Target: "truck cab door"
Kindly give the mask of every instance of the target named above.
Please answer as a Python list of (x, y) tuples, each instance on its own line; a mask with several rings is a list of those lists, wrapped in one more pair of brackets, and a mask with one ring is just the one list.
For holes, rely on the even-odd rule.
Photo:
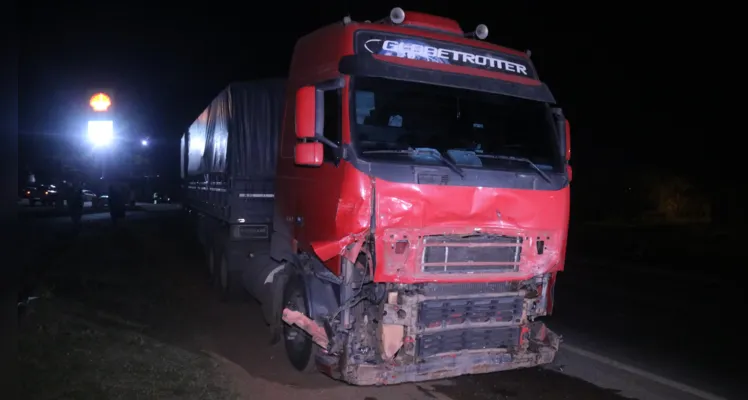
[[(311, 243), (338, 240), (335, 223), (343, 178), (343, 168), (340, 166), (342, 151), (343, 79), (336, 79), (315, 85), (316, 90), (315, 103), (315, 137), (297, 144), (295, 155), (300, 185), (300, 196), (296, 202), (296, 209), (294, 235), (301, 249), (312, 252)], [(315, 157), (305, 157), (300, 154), (301, 149), (299, 145), (305, 145), (308, 140), (318, 147), (322, 146), (322, 161), (318, 166), (313, 162)], [(337, 260), (329, 260), (328, 267), (337, 274), (338, 264)], [(298, 164), (308, 162), (306, 166)]]

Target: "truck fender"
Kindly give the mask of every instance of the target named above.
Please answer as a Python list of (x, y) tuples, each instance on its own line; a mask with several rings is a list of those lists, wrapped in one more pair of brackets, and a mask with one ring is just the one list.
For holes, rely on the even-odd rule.
[(313, 273), (306, 273), (303, 276), (307, 294), (307, 314), (311, 319), (315, 320), (328, 317), (337, 311), (339, 305), (337, 294), (333, 283), (322, 279), (317, 275)]
[(339, 305), (338, 297), (340, 280), (339, 278), (330, 272), (316, 257), (306, 254), (301, 254), (296, 260), (294, 264), (295, 269), (294, 273), (300, 274), (304, 283), (306, 289), (307, 303), (307, 315), (312, 319), (317, 319), (326, 317), (336, 312)]
[(280, 263), (276, 262), (266, 255), (259, 254), (248, 262), (251, 264), (245, 270), (242, 277), (244, 288), (260, 303), (263, 313), (263, 317), (270, 326), (277, 325), (280, 317), (280, 312), (276, 310), (280, 308), (280, 304), (287, 274), (288, 267), (287, 263)]
[(285, 263), (283, 264), (279, 264), (277, 267), (273, 268), (265, 278), (263, 285), (273, 284), (275, 277), (278, 273), (282, 273), (285, 268)]
[(313, 319), (325, 317), (335, 312), (339, 306), (338, 297), (339, 287), (338, 278), (334, 275), (317, 260), (309, 257), (295, 257), (291, 262), (278, 263), (269, 258), (263, 258), (261, 262), (257, 257), (253, 262), (259, 262), (258, 268), (247, 268), (243, 276), (244, 286), (253, 297), (261, 303), (263, 314), (267, 323), (272, 326), (280, 324), (284, 288), (288, 278), (292, 274), (297, 274), (301, 277), (305, 287), (305, 293), (308, 300), (306, 314)]
[[(294, 258), (294, 262), (290, 263), (290, 268), (286, 270), (287, 273), (286, 278), (292, 274), (298, 274), (304, 283), (306, 291), (307, 304), (306, 315), (313, 320), (317, 320), (327, 317), (336, 312), (340, 305), (337, 293), (340, 293), (340, 280), (315, 257), (307, 254), (301, 254)], [(279, 297), (283, 302), (283, 289), (277, 291)], [(278, 311), (283, 311), (281, 306)]]

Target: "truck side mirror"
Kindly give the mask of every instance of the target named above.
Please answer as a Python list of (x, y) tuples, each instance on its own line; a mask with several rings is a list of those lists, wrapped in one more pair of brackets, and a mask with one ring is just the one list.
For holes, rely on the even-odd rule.
[(318, 167), (322, 165), (323, 161), (323, 144), (316, 140), (317, 112), (317, 90), (315, 86), (303, 86), (296, 93), (295, 118), (296, 139), (302, 141), (295, 143), (294, 156), (295, 164), (301, 166)]
[(316, 137), (316, 95), (317, 89), (313, 86), (303, 86), (296, 93), (295, 118), (295, 123), (296, 137), (299, 139), (311, 139)]
[(572, 169), (569, 163), (571, 156), (571, 138), (569, 121), (565, 117), (562, 110), (559, 108), (553, 108), (551, 109), (556, 126), (557, 140), (563, 143), (564, 148), (557, 149), (562, 153), (561, 155), (565, 162), (567, 175), (570, 182), (571, 181), (572, 173)]
[(294, 155), (294, 160), (295, 164), (300, 166), (317, 167), (321, 166), (323, 162), (323, 152), (324, 154), (323, 144), (319, 142), (300, 142), (295, 144)]

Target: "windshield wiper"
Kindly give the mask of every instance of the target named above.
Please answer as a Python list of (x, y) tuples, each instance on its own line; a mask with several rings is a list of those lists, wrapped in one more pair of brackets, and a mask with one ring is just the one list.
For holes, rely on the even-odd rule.
[(522, 162), (527, 164), (531, 166), (546, 182), (551, 183), (551, 179), (541, 168), (537, 166), (534, 162), (527, 158), (502, 155), (484, 154), (476, 154), (477, 157), (484, 158), (498, 159), (512, 161)]
[(373, 150), (363, 151), (362, 154), (406, 154), (412, 156), (424, 154), (429, 155), (439, 160), (460, 176), (460, 177), (464, 179), (465, 173), (458, 165), (448, 158), (443, 156), (438, 150), (431, 148), (410, 148), (408, 149), (393, 149)]

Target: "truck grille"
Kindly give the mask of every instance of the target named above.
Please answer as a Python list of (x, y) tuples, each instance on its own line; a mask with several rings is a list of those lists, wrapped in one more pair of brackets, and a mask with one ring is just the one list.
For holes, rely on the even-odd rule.
[(518, 347), (520, 338), (520, 326), (511, 326), (509, 327), (488, 328), (480, 329), (462, 329), (443, 331), (436, 333), (426, 334), (418, 336), (416, 340), (417, 358), (424, 359), (437, 354), (470, 350), (497, 349), (505, 349), (509, 352), (513, 352)]
[(522, 313), (523, 301), (519, 296), (507, 296), (503, 297), (441, 300), (427, 300), (420, 303), (418, 314), (418, 329), (446, 328), (468, 323), (505, 322), (519, 322)]
[(522, 238), (498, 235), (491, 235), (479, 234), (466, 236), (458, 235), (437, 235), (425, 237), (423, 242), (424, 246), (422, 256), (422, 271), (426, 273), (444, 274), (463, 273), (490, 273), (517, 272), (521, 255)]
[(417, 285), (419, 292), (431, 297), (444, 296), (453, 296), (471, 294), (483, 294), (487, 295), (511, 292), (518, 290), (518, 281), (511, 281), (509, 282), (479, 282), (457, 283), (423, 283)]

